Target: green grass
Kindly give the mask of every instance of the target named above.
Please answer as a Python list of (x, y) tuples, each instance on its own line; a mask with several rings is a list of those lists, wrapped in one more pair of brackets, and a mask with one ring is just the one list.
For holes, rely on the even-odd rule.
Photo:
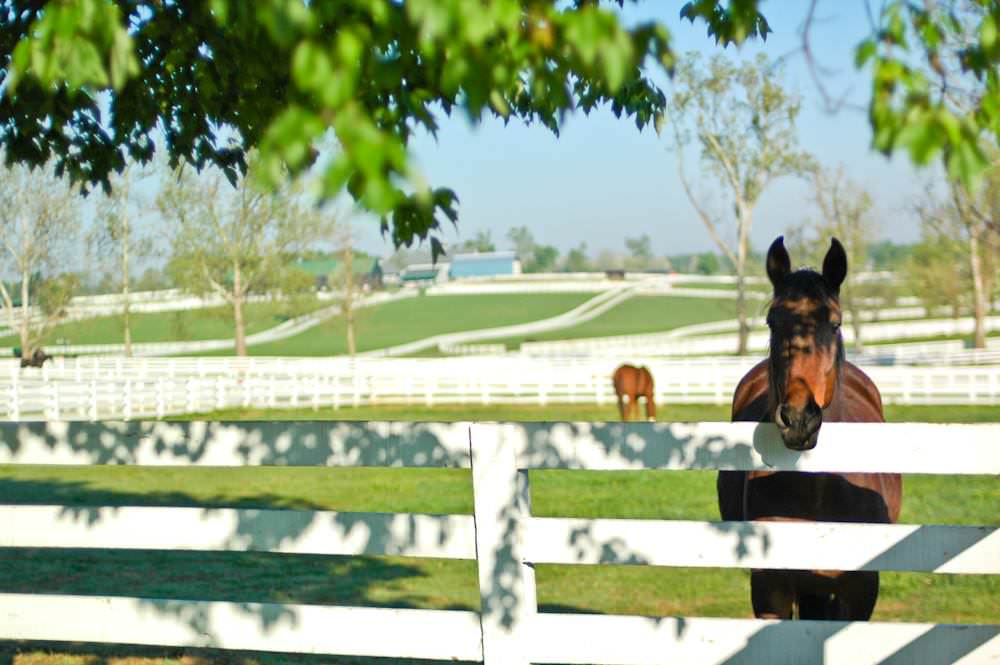
[[(134, 313), (129, 317), (133, 343), (162, 342), (184, 340), (233, 339), (232, 311), (230, 306), (157, 313)], [(122, 343), (124, 339), (122, 316), (99, 317), (66, 323), (55, 327), (45, 337), (43, 344), (53, 346), (60, 340), (72, 345)], [(248, 303), (244, 311), (248, 335), (273, 327), (298, 314), (322, 306), (319, 302), (309, 307), (294, 307), (281, 303)], [(0, 339), (0, 346), (18, 346), (21, 342), (15, 335)]]
[[(433, 407), (397, 405), (370, 406), (314, 410), (310, 408), (288, 409), (254, 409), (222, 410), (205, 413), (168, 417), (168, 420), (322, 420), (358, 421), (427, 421), (434, 422), (481, 421), (618, 421), (617, 407), (611, 404), (602, 406), (583, 404), (551, 404), (544, 406), (520, 405), (471, 405), (440, 405)], [(887, 422), (1000, 422), (1000, 409), (995, 407), (951, 405), (917, 406), (885, 405), (884, 410)], [(657, 404), (658, 420), (662, 422), (702, 422), (730, 420), (730, 407), (726, 405), (690, 404)]]
[(735, 301), (725, 299), (697, 298), (666, 296), (635, 296), (592, 320), (573, 327), (550, 332), (499, 340), (514, 349), (525, 341), (545, 341), (660, 332), (692, 324), (731, 319), (736, 317)]
[[(115, 594), (154, 598), (362, 605), (397, 607), (479, 609), (475, 565), (471, 562), (391, 557), (331, 557), (250, 553), (135, 552), (109, 550), (0, 549), (0, 592)], [(471, 483), (467, 469), (292, 468), (258, 467), (220, 469), (111, 466), (102, 467), (0, 466), (0, 494), (8, 504), (66, 504), (68, 514), (86, 518), (92, 505), (187, 506), (471, 514)], [(543, 611), (576, 611), (646, 615), (750, 616), (747, 573), (739, 570), (688, 569), (636, 566), (537, 566), (538, 600)], [(600, 472), (547, 470), (531, 472), (533, 514), (547, 516), (717, 520), (713, 472), (693, 471)], [(996, 577), (884, 573), (875, 620), (988, 623), (1000, 616), (1000, 581)], [(994, 477), (955, 478), (908, 475), (904, 480), (903, 523), (996, 524), (1000, 511), (1000, 485)], [(417, 420), (614, 420), (612, 408), (554, 405), (545, 408), (493, 407), (481, 410), (462, 407), (345, 409), (317, 414), (308, 410), (212, 414), (212, 418), (318, 418)], [(26, 644), (26, 653), (10, 658), (19, 665), (126, 665), (115, 657), (129, 657), (129, 665), (165, 665), (179, 653), (175, 650), (45, 645), (53, 654)], [(999, 409), (968, 407), (886, 407), (889, 421), (964, 422), (1000, 421)], [(726, 407), (665, 407), (661, 420), (727, 420)], [(209, 662), (280, 663), (292, 657), (194, 652)], [(314, 663), (386, 662), (331, 658), (308, 659)], [(14, 654), (17, 645), (0, 645), (0, 654)]]
[[(387, 303), (374, 307), (357, 310), (356, 334), (359, 351), (378, 349), (423, 339), (434, 335), (523, 323), (551, 317), (567, 311), (591, 298), (594, 294), (571, 293), (567, 294), (519, 294), (420, 296)], [(250, 347), (251, 355), (324, 356), (347, 353), (345, 320), (341, 317), (335, 317), (297, 336), (278, 342)]]

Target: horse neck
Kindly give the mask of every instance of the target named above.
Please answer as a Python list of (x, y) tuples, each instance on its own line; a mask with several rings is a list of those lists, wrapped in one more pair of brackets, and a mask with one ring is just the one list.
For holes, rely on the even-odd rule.
[(885, 422), (880, 394), (876, 386), (859, 368), (844, 360), (841, 365), (834, 398), (828, 408), (824, 410), (824, 422)]

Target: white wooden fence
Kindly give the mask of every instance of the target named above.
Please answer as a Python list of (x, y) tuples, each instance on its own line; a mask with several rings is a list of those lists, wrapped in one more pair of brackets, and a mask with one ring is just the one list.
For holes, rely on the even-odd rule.
[[(513, 404), (545, 405), (558, 403), (603, 405), (615, 403), (611, 376), (618, 363), (628, 361), (649, 366), (654, 376), (657, 402), (662, 406), (693, 403), (728, 404), (735, 385), (758, 359), (720, 358), (677, 360), (628, 356), (621, 358), (535, 358), (515, 356), (431, 358), (253, 358), (93, 358), (59, 359), (40, 368), (20, 368), (12, 361), (0, 361), (0, 418), (15, 420), (43, 419), (56, 420), (130, 419), (241, 408), (334, 408), (368, 405)], [(1000, 405), (1000, 366), (870, 366), (864, 368), (879, 387), (885, 403)]]
[(0, 506), (0, 546), (174, 550), (226, 550), (348, 555), (381, 554), (477, 560), (481, 603), (479, 611), (391, 609), (141, 598), (0, 593), (0, 639), (93, 642), (482, 661), (488, 665), (520, 665), (528, 663), (689, 664), (735, 663), (783, 665), (996, 663), (1000, 658), (1000, 626), (615, 616), (537, 612), (533, 565), (542, 563), (611, 564), (711, 567), (917, 571), (958, 574), (1000, 574), (1000, 535), (996, 526), (717, 522), (542, 518), (531, 516), (529, 470), (545, 468), (610, 470), (705, 469), (892, 472), (938, 474), (1000, 474), (1000, 425), (824, 424), (816, 449), (801, 454), (782, 447), (773, 425), (748, 423), (653, 424), (553, 423), (518, 424), (286, 423), (48, 423), (0, 424), (0, 464), (71, 464), (471, 467), (475, 515), (428, 515), (182, 508), (121, 507), (92, 510), (85, 521), (59, 506)]
[[(694, 334), (735, 330), (738, 323), (730, 320), (693, 325), (667, 332), (539, 342), (526, 342), (521, 345), (521, 352), (538, 356), (550, 356), (639, 353), (649, 355), (677, 356), (734, 353), (737, 346), (737, 334)], [(922, 337), (970, 335), (974, 330), (975, 322), (971, 316), (956, 319), (952, 318), (901, 321), (883, 321), (866, 323), (862, 330), (862, 337), (865, 344)], [(768, 347), (770, 339), (763, 319), (757, 318), (749, 323), (754, 327), (748, 338), (748, 349), (752, 352), (764, 352)], [(985, 318), (985, 327), (988, 332), (1000, 330), (1000, 316), (990, 316)], [(853, 329), (845, 325), (842, 331), (845, 343), (850, 344), (854, 341)]]

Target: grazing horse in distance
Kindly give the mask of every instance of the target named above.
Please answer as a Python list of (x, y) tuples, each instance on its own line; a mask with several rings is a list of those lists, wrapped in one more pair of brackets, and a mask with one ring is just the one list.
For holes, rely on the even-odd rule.
[(37, 348), (30, 357), (22, 357), (20, 361), (20, 368), (30, 367), (34, 367), (38, 368), (42, 367), (45, 362), (51, 358), (51, 357), (40, 348)]
[[(823, 261), (822, 274), (804, 268), (792, 273), (788, 254), (780, 236), (767, 251), (766, 270), (774, 291), (767, 318), (770, 334), (770, 357), (752, 368), (737, 385), (732, 404), (732, 421), (775, 422), (786, 447), (799, 452), (815, 447), (822, 422), (884, 422), (881, 397), (876, 385), (858, 368), (845, 360), (840, 328), (842, 317), (838, 291), (847, 273), (847, 254), (835, 238)], [(898, 521), (902, 491), (900, 474), (855, 473), (749, 472), (720, 471), (717, 484), (719, 506), (723, 521), (786, 520), (888, 523)], [(757, 618), (791, 619), (796, 611), (799, 619), (842, 620), (868, 620), (873, 612), (879, 589), (878, 571), (753, 570), (751, 574), (751, 601)]]
[[(651, 373), (646, 366), (638, 367), (629, 364), (623, 364), (614, 371), (612, 379), (617, 398), (620, 416), (623, 421), (638, 419), (638, 397), (644, 397), (646, 402), (646, 416), (649, 421), (655, 420), (654, 382)], [(628, 404), (624, 401), (627, 396)]]

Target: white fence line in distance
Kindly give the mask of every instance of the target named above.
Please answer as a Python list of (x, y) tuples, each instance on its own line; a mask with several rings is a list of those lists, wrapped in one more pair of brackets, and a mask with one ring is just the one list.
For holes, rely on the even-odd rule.
[[(623, 360), (647, 365), (653, 373), (657, 404), (728, 404), (738, 381), (759, 360), (743, 358), (720, 358), (676, 360), (630, 356), (620, 358), (532, 358), (514, 355), (431, 358), (134, 358), (93, 358), (59, 359), (40, 368), (19, 368), (14, 361), (0, 361), (0, 416), (11, 420), (60, 419), (87, 420), (140, 418), (244, 408), (334, 408), (368, 405), (513, 404), (613, 404), (616, 400), (610, 376)], [(992, 406), (1000, 404), (1000, 366), (869, 366), (864, 368), (880, 389), (885, 404), (962, 404)]]

